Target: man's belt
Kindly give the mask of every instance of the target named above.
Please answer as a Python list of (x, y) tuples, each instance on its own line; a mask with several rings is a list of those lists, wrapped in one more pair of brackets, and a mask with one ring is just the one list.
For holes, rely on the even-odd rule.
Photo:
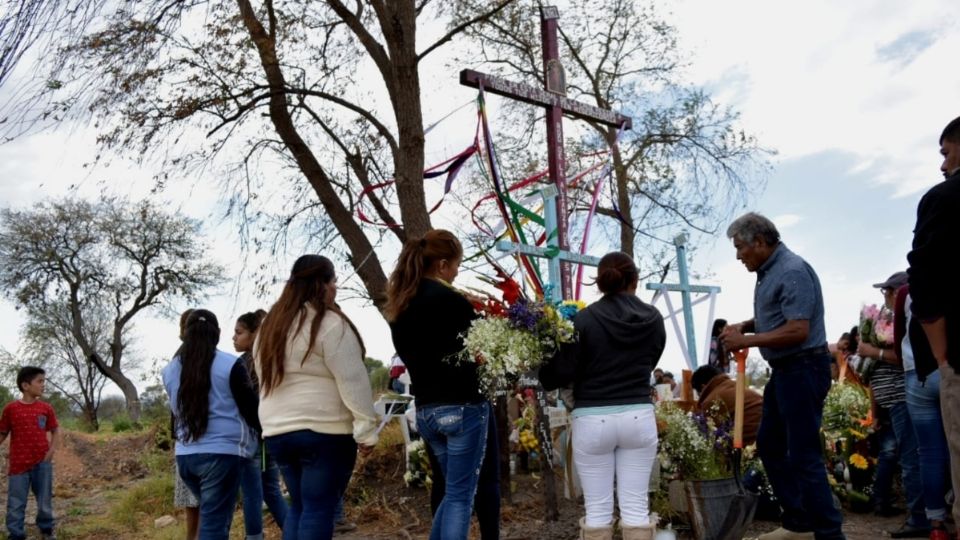
[(776, 368), (784, 367), (788, 364), (798, 359), (825, 354), (830, 354), (829, 349), (826, 344), (816, 346), (803, 349), (785, 356), (767, 360), (771, 367)]

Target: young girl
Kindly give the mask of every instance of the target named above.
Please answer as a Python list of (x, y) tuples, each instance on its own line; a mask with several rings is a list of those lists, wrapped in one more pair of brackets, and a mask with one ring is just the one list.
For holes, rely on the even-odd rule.
[(481, 470), (486, 450), (491, 453), (491, 465), (495, 467), (496, 450), (487, 450), (492, 408), (480, 390), (476, 366), (473, 362), (455, 363), (449, 358), (463, 350), (462, 335), (477, 316), (468, 300), (450, 286), (458, 273), (463, 254), (461, 244), (453, 234), (444, 230), (431, 230), (424, 237), (406, 242), (388, 284), (385, 316), (389, 323), (396, 352), (405, 361), (415, 395), (418, 430), (437, 459), (444, 482), (443, 498), (435, 512), (430, 540), (463, 540), (467, 538), (475, 492), (478, 501), (484, 501), (486, 511), (478, 512), (485, 538), (495, 538), (499, 525), (499, 493), (498, 474), (484, 475)]
[(282, 293), (261, 325), (254, 348), (254, 362), (260, 382), (260, 412), (267, 449), (277, 460), (291, 497), (291, 505), (284, 524), (284, 540), (325, 540), (332, 538), (335, 508), (348, 483), (356, 460), (357, 444), (372, 446), (377, 442), (376, 421), (370, 384), (363, 361), (364, 347), (354, 325), (335, 305), (336, 275), (330, 259), (317, 255), (304, 255), (296, 261)]
[(256, 413), (256, 399), (243, 365), (235, 357), (215, 349), (220, 337), (220, 330), (215, 314), (199, 308), (188, 316), (182, 345), (178, 353), (162, 372), (163, 380), (175, 418), (176, 458), (180, 476), (200, 502), (200, 524), (199, 537), (203, 540), (227, 540), (238, 490), (241, 463), (253, 454), (256, 442), (250, 429), (260, 429)]
[[(282, 495), (279, 481), (280, 473), (276, 462), (271, 455), (263, 452), (262, 445), (258, 444), (254, 456), (243, 464), (240, 479), (241, 491), (243, 495), (244, 519), (247, 540), (262, 540), (263, 534), (262, 503), (266, 503), (277, 525), (282, 529), (288, 509), (288, 505)], [(255, 392), (259, 393), (259, 384), (254, 367), (251, 353), (256, 334), (266, 313), (263, 309), (243, 314), (236, 321), (233, 338), (234, 349), (241, 354), (239, 359), (247, 370), (251, 385)]]
[[(199, 528), (199, 501), (187, 487), (180, 476), (178, 467), (175, 460), (174, 465), (175, 488), (174, 491), (174, 502), (175, 508), (184, 508), (186, 527), (186, 540), (197, 540)], [(182, 343), (184, 338), (188, 319), (194, 309), (186, 309), (181, 315), (179, 321), (179, 338)], [(171, 432), (175, 437), (176, 430), (174, 417), (171, 413)]]

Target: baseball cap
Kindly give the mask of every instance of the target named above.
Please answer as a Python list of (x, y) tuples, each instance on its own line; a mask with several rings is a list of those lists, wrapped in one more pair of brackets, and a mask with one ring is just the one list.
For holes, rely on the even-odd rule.
[(898, 289), (902, 286), (907, 284), (908, 280), (908, 276), (907, 272), (901, 271), (893, 274), (886, 280), (884, 282), (872, 284), (874, 288), (881, 288)]

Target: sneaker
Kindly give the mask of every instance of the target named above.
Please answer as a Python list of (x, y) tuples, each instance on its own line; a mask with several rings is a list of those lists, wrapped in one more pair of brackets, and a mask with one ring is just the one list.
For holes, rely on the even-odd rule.
[(782, 527), (777, 529), (768, 533), (763, 534), (758, 537), (758, 540), (814, 540), (814, 532), (797, 532), (788, 530)]
[(930, 540), (951, 540), (949, 533), (945, 529), (941, 528), (936, 528), (931, 530), (929, 537)]
[(930, 527), (921, 527), (913, 525), (906, 521), (898, 530), (892, 531), (888, 531), (889, 536), (892, 538), (926, 538), (930, 535), (931, 531)]

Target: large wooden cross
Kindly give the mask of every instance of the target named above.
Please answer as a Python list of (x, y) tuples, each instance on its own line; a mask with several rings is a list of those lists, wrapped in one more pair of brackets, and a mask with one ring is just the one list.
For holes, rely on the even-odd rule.
[[(544, 65), (544, 90), (472, 70), (462, 70), (460, 74), (460, 84), (472, 87), (541, 107), (546, 108), (549, 179), (557, 188), (555, 205), (557, 218), (556, 236), (559, 249), (565, 253), (569, 248), (567, 236), (569, 217), (569, 210), (566, 192), (566, 179), (562, 124), (563, 114), (577, 118), (629, 130), (632, 126), (631, 119), (618, 113), (566, 98), (565, 78), (559, 55), (557, 32), (559, 13), (555, 6), (544, 6), (540, 8), (542, 49)], [(551, 283), (565, 299), (573, 299), (573, 289), (569, 258), (563, 258), (557, 261), (560, 281)]]
[[(690, 370), (694, 370), (698, 367), (695, 331), (693, 316), (693, 306), (704, 300), (709, 299), (710, 303), (708, 321), (708, 340), (710, 328), (713, 324), (716, 294), (720, 292), (720, 287), (707, 285), (694, 285), (690, 283), (686, 257), (686, 242), (688, 237), (684, 234), (680, 234), (673, 240), (676, 248), (679, 279), (680, 284), (646, 283), (646, 289), (657, 291), (657, 295), (651, 303), (655, 303), (661, 294), (664, 298), (668, 309), (668, 317), (672, 322), (683, 354)], [(674, 309), (668, 292), (680, 292), (685, 330), (682, 338), (679, 326), (676, 320), (677, 313)], [(707, 295), (695, 300), (691, 300), (691, 293), (698, 293)], [(709, 353), (709, 341), (705, 348), (705, 354)]]

